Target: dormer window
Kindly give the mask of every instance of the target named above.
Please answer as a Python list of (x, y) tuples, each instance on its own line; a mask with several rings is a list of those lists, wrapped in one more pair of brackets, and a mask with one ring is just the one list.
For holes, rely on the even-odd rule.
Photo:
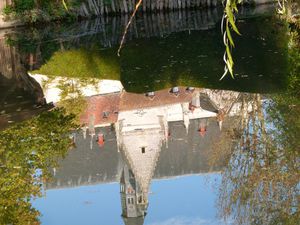
[(179, 92), (179, 87), (173, 87), (172, 89), (171, 87), (170, 93), (174, 94), (174, 95), (178, 96), (180, 91)]
[(144, 95), (147, 97), (151, 99), (153, 99), (155, 96), (155, 92), (148, 92)]
[(104, 112), (103, 113), (103, 118), (106, 118), (104, 119), (108, 118), (109, 114), (109, 113), (110, 112), (106, 111)]
[(191, 93), (192, 92), (196, 89), (193, 87), (188, 87), (187, 86), (186, 91)]

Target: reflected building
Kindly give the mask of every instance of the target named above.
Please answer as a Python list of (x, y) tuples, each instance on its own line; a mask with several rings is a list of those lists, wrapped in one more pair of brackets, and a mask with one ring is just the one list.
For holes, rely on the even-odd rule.
[(122, 210), (122, 217), (124, 221), (125, 225), (142, 225), (144, 222), (144, 217), (146, 216), (146, 212), (148, 207), (147, 195), (144, 194), (139, 184), (136, 179), (135, 175), (127, 162), (126, 163), (124, 159), (124, 164), (120, 180), (120, 190)]
[[(172, 94), (169, 89), (155, 92), (154, 98), (150, 98), (146, 95), (123, 92), (88, 97), (88, 104), (84, 113), (81, 117), (83, 128), (74, 132), (75, 151), (70, 151), (69, 155), (61, 162), (61, 167), (57, 172), (53, 183), (47, 183), (48, 188), (60, 188), (101, 183), (118, 182), (124, 165), (121, 153), (131, 165), (131, 169), (135, 175), (136, 179), (144, 193), (148, 193), (149, 184), (152, 178), (159, 179), (166, 177), (221, 170), (221, 165), (210, 169), (207, 164), (207, 155), (212, 149), (213, 143), (218, 140), (221, 133), (218, 123), (217, 117), (220, 110), (215, 102), (209, 97), (207, 89), (196, 89), (190, 93), (183, 87), (179, 87), (180, 92), (178, 96)], [(223, 125), (225, 129), (233, 126), (236, 113), (231, 113), (235, 108), (239, 108), (239, 93), (227, 90), (228, 94), (221, 92), (224, 97), (228, 96), (233, 93), (232, 98), (228, 98), (223, 106), (230, 109), (226, 116)], [(104, 142), (101, 146), (97, 144), (95, 135), (103, 134)], [(144, 171), (145, 165), (138, 159), (143, 159), (148, 162), (148, 169)], [(202, 126), (205, 128), (203, 138), (198, 128)], [(93, 124), (88, 124), (93, 118)], [(176, 162), (180, 162), (180, 169)], [(191, 160), (185, 160), (187, 156)]]
[[(211, 168), (208, 163), (209, 152), (213, 150), (213, 144), (219, 137), (221, 133), (218, 117), (220, 110), (228, 116), (228, 120), (224, 122), (223, 127), (233, 126), (230, 121), (235, 116), (234, 109), (239, 107), (238, 99), (241, 93), (229, 91), (218, 91), (205, 89), (177, 87), (144, 94), (129, 93), (125, 91), (87, 97), (88, 104), (85, 111), (81, 117), (83, 127), (82, 131), (74, 132), (76, 148), (61, 163), (61, 168), (55, 171), (54, 182), (46, 185), (46, 189), (72, 187), (81, 185), (116, 182), (120, 182), (120, 194), (122, 209), (122, 217), (125, 224), (143, 224), (149, 203), (148, 196), (152, 179), (164, 179), (183, 175), (221, 171), (223, 161)], [(97, 145), (94, 137), (100, 134), (104, 137), (102, 145)], [(89, 124), (92, 118), (93, 123)]]
[[(162, 148), (167, 149), (169, 140), (173, 131), (170, 130), (169, 123), (183, 123), (186, 133), (184, 136), (188, 135), (190, 123), (191, 120), (199, 120), (198, 131), (202, 137), (205, 135), (206, 129), (207, 118), (216, 117), (218, 110), (210, 100), (207, 94), (199, 89), (179, 87), (175, 87), (169, 90), (164, 90), (148, 93), (144, 95), (124, 92), (121, 93), (120, 98), (118, 121), (115, 124), (116, 135), (118, 148), (125, 161), (120, 181), (122, 209), (122, 215), (126, 224), (143, 224), (143, 219), (145, 215), (148, 204), (148, 195), (151, 182)], [(204, 132), (199, 130), (204, 123)], [(236, 99), (237, 95), (228, 96)], [(225, 104), (222, 101), (219, 105)]]

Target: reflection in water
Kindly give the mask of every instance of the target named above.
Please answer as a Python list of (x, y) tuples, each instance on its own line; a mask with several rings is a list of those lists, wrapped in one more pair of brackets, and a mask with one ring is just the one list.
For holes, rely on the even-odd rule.
[[(135, 94), (124, 91), (110, 94), (89, 97), (87, 109), (81, 118), (82, 124), (86, 124), (81, 131), (74, 134), (76, 138), (76, 151), (69, 154), (68, 158), (61, 162), (61, 169), (56, 173), (54, 182), (46, 184), (48, 189), (109, 182), (120, 181), (122, 214), (125, 224), (143, 224), (149, 203), (148, 197), (151, 180), (187, 174), (194, 174), (212, 171), (224, 171), (218, 201), (220, 216), (227, 218), (235, 217), (237, 224), (247, 224), (253, 220), (263, 224), (269, 224), (273, 221), (291, 221), (290, 224), (294, 224), (298, 217), (297, 195), (299, 194), (298, 184), (299, 176), (296, 149), (294, 145), (287, 149), (281, 148), (287, 146), (280, 137), (280, 131), (273, 128), (276, 124), (265, 115), (265, 111), (272, 108), (271, 100), (262, 98), (260, 94), (251, 94), (228, 91), (192, 88), (174, 87), (174, 88), (143, 94)], [(82, 160), (81, 154), (85, 154), (88, 161)], [(91, 120), (93, 124), (87, 124)]]
[(129, 165), (129, 163), (124, 163), (124, 165), (120, 181), (121, 204), (122, 206), (122, 215), (125, 224), (131, 225), (138, 224), (142, 225), (144, 222), (144, 218), (146, 215), (148, 204), (148, 193), (144, 193), (139, 183), (136, 179), (136, 177)]
[(43, 113), (36, 117), (21, 123), (15, 124), (5, 130), (0, 132), (0, 188), (0, 224), (39, 224), (38, 218), (39, 212), (31, 206), (31, 198), (35, 198), (41, 196), (41, 189), (43, 182), (49, 180), (51, 176), (48, 169), (57, 166), (57, 160), (66, 155), (67, 152), (71, 146), (70, 140), (66, 134), (72, 129), (76, 129), (76, 125), (72, 123), (72, 117), (66, 116), (63, 110), (56, 109), (49, 112)]
[[(215, 117), (220, 110), (214, 106), (207, 94), (211, 93), (215, 98), (216, 94), (209, 90), (201, 90), (190, 88), (175, 87), (170, 90), (164, 90), (143, 95), (123, 92), (120, 97), (120, 101), (118, 121), (116, 124), (116, 134), (118, 146), (123, 154), (125, 159), (128, 163), (125, 168), (130, 167), (129, 176), (132, 174), (132, 180), (137, 186), (132, 190), (130, 186), (123, 186), (124, 170), (120, 182), (121, 188), (123, 215), (125, 224), (143, 224), (142, 216), (144, 216), (146, 207), (148, 203), (148, 195), (150, 185), (163, 144), (168, 148), (168, 143), (172, 133), (177, 131), (169, 128), (168, 123), (179, 121), (183, 122), (187, 135), (189, 130), (190, 120), (198, 119), (199, 124), (197, 131), (203, 139), (207, 128), (207, 121), (209, 117)], [(223, 93), (223, 97), (218, 103), (223, 106), (224, 112), (227, 112), (226, 107), (231, 109), (232, 105), (228, 107), (224, 105), (224, 99), (228, 98), (226, 104), (234, 103), (239, 93), (234, 94), (230, 99), (231, 92)], [(125, 180), (125, 184), (130, 181)], [(135, 221), (131, 217), (136, 217)], [(223, 122), (220, 119), (219, 123)]]
[[(122, 216), (125, 224), (147, 224), (150, 188), (152, 179), (158, 180), (186, 175), (222, 172), (222, 180), (219, 191), (218, 208), (220, 216), (241, 224), (296, 224), (299, 219), (299, 101), (290, 83), (286, 94), (260, 95), (245, 92), (273, 92), (286, 87), (288, 76), (286, 72), (286, 30), (271, 17), (242, 21), (240, 27), (244, 32), (243, 38), (237, 40), (236, 58), (238, 75), (235, 81), (217, 82), (223, 68), (221, 61), (224, 46), (219, 43), (219, 29), (213, 29), (218, 20), (218, 12), (214, 10), (205, 12), (178, 12), (146, 16), (135, 21), (120, 59), (116, 57), (114, 46), (119, 40), (126, 17), (109, 18), (83, 22), (74, 26), (31, 31), (12, 34), (0, 39), (1, 57), (0, 74), (2, 88), (7, 91), (0, 93), (0, 129), (8, 128), (0, 132), (0, 224), (38, 224), (39, 212), (31, 206), (31, 196), (40, 196), (42, 186), (47, 190), (116, 182), (120, 182)], [(53, 110), (33, 118), (29, 118), (49, 109)], [(12, 122), (25, 121), (8, 127)], [(27, 69), (33, 70), (28, 76)]]
[[(211, 141), (218, 138), (221, 132), (223, 120), (226, 116), (235, 117), (240, 107), (238, 100), (241, 94), (237, 92), (193, 88), (176, 87), (146, 94), (136, 94), (124, 92), (93, 96), (88, 98), (88, 104), (85, 113), (81, 116), (82, 132), (74, 133), (75, 151), (70, 153), (68, 157), (61, 163), (61, 169), (55, 172), (55, 182), (47, 184), (47, 188), (58, 188), (97, 183), (103, 183), (115, 181), (119, 176), (121, 194), (122, 216), (126, 224), (143, 224), (144, 218), (148, 205), (148, 196), (151, 181), (153, 177), (160, 178), (167, 176), (183, 175), (189, 173), (200, 173), (217, 170), (221, 168), (222, 161), (208, 168), (208, 146), (213, 145)], [(82, 160), (83, 153), (88, 161)], [(173, 167), (175, 174), (169, 171)], [(175, 155), (170, 160), (170, 154)], [(177, 164), (181, 160), (181, 167)], [(225, 123), (225, 128), (230, 124)], [(169, 164), (171, 168), (165, 168)], [(118, 157), (120, 161), (115, 161)]]
[[(273, 113), (280, 110), (283, 117), (286, 114), (285, 109), (280, 109), (279, 102), (273, 102), (269, 100), (263, 102), (259, 94), (244, 96), (241, 116), (238, 121), (239, 139), (235, 146), (227, 152), (218, 152), (214, 160), (218, 160), (220, 156), (227, 159), (227, 165), (222, 178), (222, 183), (220, 187), (220, 194), (218, 202), (221, 216), (225, 218), (234, 217), (236, 224), (297, 224), (299, 220), (299, 211), (298, 207), (299, 203), (299, 138), (295, 139), (294, 133), (290, 136), (290, 131), (284, 131), (286, 125), (292, 130), (300, 125), (292, 124), (300, 119), (294, 116), (292, 119), (282, 118), (278, 120)], [(251, 113), (242, 113), (251, 106)], [(292, 111), (299, 111), (298, 107), (289, 109)], [(268, 111), (268, 116), (266, 116), (264, 111)], [(287, 123), (282, 127), (282, 122)]]
[[(251, 219), (267, 224), (271, 221), (296, 221), (298, 212), (297, 199), (298, 187), (297, 156), (294, 145), (285, 150), (281, 146), (288, 146), (280, 136), (280, 130), (273, 129), (278, 125), (272, 119), (272, 113), (269, 121), (265, 114), (273, 106), (270, 99), (266, 99), (259, 94), (252, 94), (221, 90), (187, 87), (178, 87), (142, 94), (129, 93), (117, 82), (119, 90), (85, 97), (86, 104), (78, 117), (81, 124), (81, 129), (73, 131), (69, 137), (61, 138), (56, 137), (67, 133), (71, 127), (66, 123), (61, 121), (58, 127), (53, 126), (60, 117), (53, 117), (51, 132), (58, 134), (52, 140), (55, 145), (47, 146), (49, 129), (43, 122), (36, 125), (37, 133), (17, 133), (17, 140), (4, 136), (16, 132), (15, 126), (2, 133), (3, 140), (16, 140), (16, 148), (26, 152), (32, 149), (22, 145), (36, 140), (37, 150), (42, 151), (43, 157), (40, 152), (33, 154), (44, 160), (51, 160), (51, 163), (42, 163), (48, 168), (52, 168), (53, 181), (45, 184), (46, 189), (64, 188), (101, 183), (120, 182), (122, 217), (125, 224), (143, 224), (147, 213), (151, 180), (190, 174), (224, 171), (219, 196), (219, 213), (225, 218), (234, 216), (239, 224), (247, 224)], [(74, 147), (64, 160), (60, 160), (59, 167), (55, 164), (58, 157), (52, 160), (48, 153), (53, 154), (53, 149), (64, 149), (64, 153), (56, 153), (62, 156), (70, 145), (70, 138)], [(28, 121), (19, 132), (33, 125), (33, 121)], [(111, 83), (105, 80), (107, 91)], [(46, 168), (39, 164), (33, 168)], [(5, 141), (4, 146), (10, 146)], [(48, 173), (43, 169), (43, 175)], [(40, 130), (46, 128), (47, 132)], [(35, 174), (32, 170), (29, 174)]]

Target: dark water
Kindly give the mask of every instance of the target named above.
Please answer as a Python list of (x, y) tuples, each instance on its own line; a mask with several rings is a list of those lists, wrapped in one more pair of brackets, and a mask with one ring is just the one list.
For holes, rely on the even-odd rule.
[(216, 9), (209, 11), (189, 11), (150, 15), (139, 15), (131, 28), (119, 58), (116, 53), (127, 17), (104, 18), (72, 24), (59, 24), (35, 28), (21, 28), (8, 31), (0, 37), (1, 68), (0, 73), (0, 193), (0, 224), (54, 224), (60, 225), (103, 224), (107, 225), (128, 224), (176, 225), (189, 224), (296, 224), (299, 220), (299, 93), (297, 84), (299, 52), (291, 47), (291, 38), (287, 25), (276, 17), (271, 6), (257, 8), (245, 8), (240, 10), (237, 23), (243, 36), (234, 36), (236, 47), (233, 51), (235, 79), (228, 77), (219, 82), (224, 68), (222, 59), (224, 51), (220, 29), (221, 10)]

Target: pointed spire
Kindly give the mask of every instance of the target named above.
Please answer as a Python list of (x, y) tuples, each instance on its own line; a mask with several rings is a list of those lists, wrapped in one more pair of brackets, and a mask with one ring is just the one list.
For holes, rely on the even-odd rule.
[(188, 134), (189, 127), (190, 121), (188, 114), (185, 113), (183, 116), (185, 128), (186, 128), (186, 133)]
[(130, 131), (132, 132), (121, 131), (119, 140), (120, 142), (120, 149), (126, 157), (130, 167), (134, 173), (136, 181), (140, 187), (146, 202), (147, 202), (147, 197), (149, 190), (149, 188), (159, 155), (160, 155), (161, 147), (165, 138), (163, 127), (141, 130)]
[(189, 104), (190, 103), (186, 102), (181, 104), (183, 119), (186, 130), (187, 135), (188, 134), (189, 124), (190, 124), (189, 109)]
[(218, 120), (218, 123), (220, 131), (222, 130), (222, 126), (223, 122), (221, 119), (219, 122)]
[(195, 107), (195, 108), (199, 108), (200, 106), (200, 92), (197, 90), (195, 94), (192, 99), (191, 105)]
[(217, 117), (218, 125), (221, 132), (222, 128), (222, 127), (224, 119), (226, 113), (225, 113), (224, 109), (220, 109), (218, 112)]
[(144, 217), (145, 217), (148, 206), (148, 202), (143, 202), (144, 196), (140, 186), (137, 182), (135, 174), (133, 172), (129, 162), (124, 154), (125, 152), (120, 153), (122, 156), (123, 168), (121, 173), (120, 182), (121, 203), (122, 207), (122, 215), (125, 225), (143, 225), (144, 221)]
[(85, 140), (86, 138), (87, 128), (88, 127), (84, 126), (82, 127), (83, 137)]

